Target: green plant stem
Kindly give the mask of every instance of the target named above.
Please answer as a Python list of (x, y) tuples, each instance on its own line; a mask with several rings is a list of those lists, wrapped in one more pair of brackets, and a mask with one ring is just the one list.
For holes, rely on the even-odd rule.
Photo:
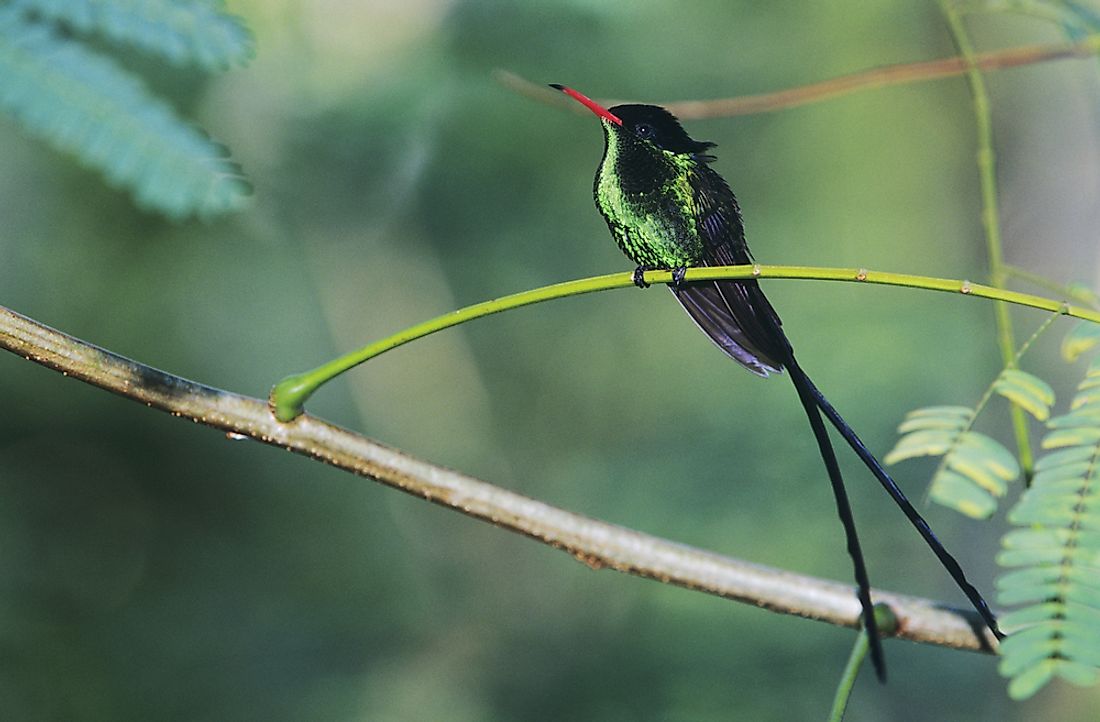
[[(1005, 288), (1008, 275), (1004, 261), (1000, 228), (992, 121), (989, 97), (976, 54), (960, 15), (950, 0), (938, 0), (959, 51), (969, 68), (966, 74), (973, 101), (977, 136), (977, 162), (979, 173), (982, 204), (981, 219), (985, 234), (991, 286), (1000, 289)], [(1011, 404), (1011, 419), (1021, 465), (1025, 478), (1031, 478), (1034, 463), (1025, 413), (1017, 404)], [(1000, 302), (995, 304), (998, 343), (1004, 367), (1014, 368), (1015, 342), (1012, 321), (1008, 306)]]
[[(319, 387), (336, 376), (380, 354), (436, 332), (477, 318), (544, 301), (600, 291), (633, 286), (632, 274), (628, 272), (587, 278), (543, 287), (476, 304), (423, 322), (340, 357), (309, 371), (289, 376), (278, 382), (271, 391), (269, 401), (277, 418), (286, 423), (302, 413), (305, 402)], [(906, 287), (955, 293), (1014, 303), (1100, 323), (1100, 313), (1047, 298), (959, 280), (847, 268), (826, 268), (802, 266), (783, 266), (744, 265), (687, 269), (684, 281), (761, 278), (845, 281)], [(669, 283), (672, 279), (671, 271), (647, 271), (644, 277), (649, 284)]]
[[(828, 722), (841, 722), (844, 717), (846, 710), (858, 673), (867, 654), (869, 645), (866, 629), (861, 627), (858, 635), (841, 676), (834, 698)], [(899, 621), (892, 609), (887, 604), (875, 603), (874, 608), (876, 624), (883, 635), (892, 635), (897, 632)]]
[(867, 634), (865, 629), (861, 629), (854, 644), (840, 679), (834, 698), (830, 714), (828, 718), (829, 722), (842, 722), (858, 673), (866, 656), (869, 647)]
[(1063, 296), (1064, 298), (1071, 299), (1095, 309), (1100, 309), (1100, 305), (1096, 294), (1084, 286), (1072, 286), (1060, 283), (1041, 275), (1006, 263), (1004, 269), (1008, 277), (1018, 279)]

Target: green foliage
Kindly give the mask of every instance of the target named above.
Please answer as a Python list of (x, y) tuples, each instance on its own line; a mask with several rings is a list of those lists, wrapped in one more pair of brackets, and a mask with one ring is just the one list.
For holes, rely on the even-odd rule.
[(900, 436), (895, 446), (884, 458), (885, 463), (894, 464), (905, 459), (923, 456), (937, 456), (943, 459), (932, 477), (929, 495), (932, 500), (973, 518), (988, 518), (997, 510), (997, 499), (1006, 495), (1007, 485), (1019, 477), (1020, 468), (1013, 454), (1002, 443), (971, 429), (976, 417), (994, 392), (1001, 395), (1027, 411), (1040, 421), (1045, 421), (1055, 400), (1053, 391), (1047, 383), (1033, 375), (1018, 369), (1005, 369), (994, 381), (976, 407), (952, 406), (937, 406), (918, 409), (909, 413), (898, 429)]
[(1045, 381), (1033, 375), (1018, 369), (1004, 369), (997, 379), (993, 382), (993, 390), (1025, 410), (1039, 421), (1044, 422), (1049, 418), (1050, 410), (1055, 401), (1054, 391)]
[(1056, 675), (1078, 686), (1096, 683), (1100, 664), (1100, 361), (1094, 361), (1078, 389), (1069, 414), (1052, 419), (1041, 447), (1050, 451), (1038, 461), (1033, 482), (1008, 517), (1018, 528), (1005, 535), (999, 564), (1014, 569), (997, 580), (1002, 605), (1026, 605), (1000, 619), (1006, 628), (1018, 627), (1001, 645), (1001, 674), (1012, 678), (1008, 692), (1015, 699), (1029, 698)]
[(1100, 30), (1100, 12), (1081, 3), (1070, 0), (1062, 0), (1050, 4), (1055, 7), (1060, 14), (1060, 23), (1067, 37), (1075, 41), (1083, 40), (1090, 34)]
[(145, 0), (137, 4), (131, 0), (14, 0), (14, 7), (34, 12), (44, 18), (64, 23), (82, 33), (98, 33), (118, 43), (132, 45), (150, 53), (161, 56), (178, 66), (194, 65), (210, 70), (222, 70), (234, 65), (245, 65), (254, 55), (254, 40), (248, 29), (241, 20), (222, 11), (224, 3), (219, 0)]
[(958, 6), (965, 12), (978, 13), (1013, 13), (1045, 20), (1055, 25), (1070, 42), (1081, 42), (1100, 31), (1100, 13), (1096, 9), (1076, 0), (974, 0), (970, 2), (957, 2)]
[(1062, 357), (1068, 362), (1076, 361), (1082, 354), (1090, 350), (1100, 342), (1100, 325), (1087, 322), (1078, 322), (1070, 332), (1065, 336), (1061, 348)]
[[(911, 412), (899, 427), (901, 438), (885, 459), (888, 464), (916, 456), (943, 456), (932, 480), (930, 495), (933, 500), (976, 518), (991, 516), (1008, 485), (1020, 472), (1014, 455), (1001, 444), (970, 429), (994, 393), (1004, 397), (1047, 425), (1042, 447), (1048, 452), (1036, 463), (1033, 483), (1009, 514), (1009, 520), (1018, 527), (1005, 535), (999, 564), (1012, 569), (997, 581), (1002, 605), (1025, 605), (1001, 618), (1002, 626), (1011, 633), (1001, 644), (1001, 674), (1010, 678), (1009, 695), (1015, 699), (1029, 698), (1056, 676), (1082, 687), (1100, 681), (1100, 489), (1100, 360), (1093, 362), (1065, 415), (1049, 418), (1056, 397), (1048, 383), (1019, 369), (1004, 369), (974, 408), (958, 406), (929, 407)], [(1100, 325), (1082, 322), (1069, 331), (1062, 345), (1062, 355), (1070, 362), (1097, 345), (1100, 340)], [(1021, 354), (1041, 331), (1042, 327), (1021, 349)]]
[(0, 108), (15, 118), (25, 130), (101, 173), (111, 184), (128, 189), (139, 205), (177, 219), (193, 215), (208, 217), (241, 208), (251, 191), (237, 164), (229, 160), (226, 148), (177, 116), (167, 104), (151, 95), (139, 78), (82, 41), (67, 37), (58, 24), (42, 20), (40, 16), (62, 18), (76, 28), (102, 31), (111, 37), (131, 38), (147, 31), (142, 47), (158, 46), (163, 54), (207, 66), (243, 56), (251, 47), (247, 34), (230, 35), (224, 22), (209, 28), (188, 22), (205, 18), (201, 13), (186, 14), (200, 5), (215, 13), (211, 5), (195, 2), (179, 5), (180, 14), (172, 15), (173, 3), (142, 3), (143, 14), (125, 15), (126, 2), (61, 2), (21, 0), (13, 5), (0, 6)]
[(973, 518), (987, 518), (996, 512), (998, 499), (1007, 493), (1007, 486), (1019, 476), (1020, 468), (1014, 456), (1004, 445), (988, 436), (972, 430), (975, 418), (994, 392), (1016, 403), (1040, 420), (1047, 419), (1055, 396), (1050, 386), (1033, 375), (1016, 369), (1004, 369), (975, 408), (960, 406), (937, 406), (918, 409), (909, 413), (898, 429), (900, 436), (895, 446), (884, 458), (885, 463), (894, 464), (905, 459), (923, 456), (943, 457), (932, 477), (929, 495), (932, 500)]
[(1073, 41), (1080, 41), (1100, 28), (1100, 14), (1094, 9), (1074, 0), (963, 0), (955, 2), (961, 11), (972, 13), (1014, 13), (1047, 20), (1058, 25), (1067, 38)]

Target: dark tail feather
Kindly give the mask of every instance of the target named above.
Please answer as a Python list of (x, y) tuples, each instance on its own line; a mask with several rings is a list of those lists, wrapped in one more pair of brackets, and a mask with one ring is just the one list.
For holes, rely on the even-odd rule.
[(786, 367), (795, 386), (811, 426), (829, 476), (839, 516), (845, 531), (848, 551), (852, 559), (858, 588), (858, 597), (862, 607), (863, 625), (867, 632), (873, 666), (880, 681), (886, 683), (885, 659), (870, 597), (870, 584), (850, 505), (833, 447), (819, 409), (824, 399), (791, 355), (786, 362)]
[[(960, 565), (937, 538), (926, 521), (913, 506), (902, 491), (856, 434), (808, 377), (793, 365), (792, 378), (802, 377), (808, 393), (820, 409), (893, 499), (917, 530), (996, 637), (1000, 640), (1004, 636), (999, 629), (996, 619), (982, 595), (967, 579)], [(803, 389), (796, 380), (801, 395)]]

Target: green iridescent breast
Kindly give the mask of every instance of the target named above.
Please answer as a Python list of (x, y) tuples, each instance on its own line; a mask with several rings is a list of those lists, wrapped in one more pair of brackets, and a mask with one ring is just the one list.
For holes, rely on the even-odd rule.
[(594, 190), (596, 204), (622, 251), (636, 264), (664, 268), (697, 265), (703, 260), (703, 243), (698, 232), (691, 183), (691, 171), (697, 161), (689, 156), (664, 151), (627, 133), (609, 131), (605, 124), (605, 154), (597, 172)]

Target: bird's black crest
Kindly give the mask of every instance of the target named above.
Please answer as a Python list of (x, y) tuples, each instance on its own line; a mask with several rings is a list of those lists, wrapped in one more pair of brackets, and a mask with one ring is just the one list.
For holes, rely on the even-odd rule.
[[(622, 120), (624, 128), (666, 150), (675, 153), (702, 153), (717, 144), (707, 141), (697, 141), (692, 139), (681, 126), (677, 118), (664, 108), (658, 106), (639, 104), (623, 104), (609, 109), (610, 112)], [(711, 156), (705, 156), (700, 159), (709, 160)]]

